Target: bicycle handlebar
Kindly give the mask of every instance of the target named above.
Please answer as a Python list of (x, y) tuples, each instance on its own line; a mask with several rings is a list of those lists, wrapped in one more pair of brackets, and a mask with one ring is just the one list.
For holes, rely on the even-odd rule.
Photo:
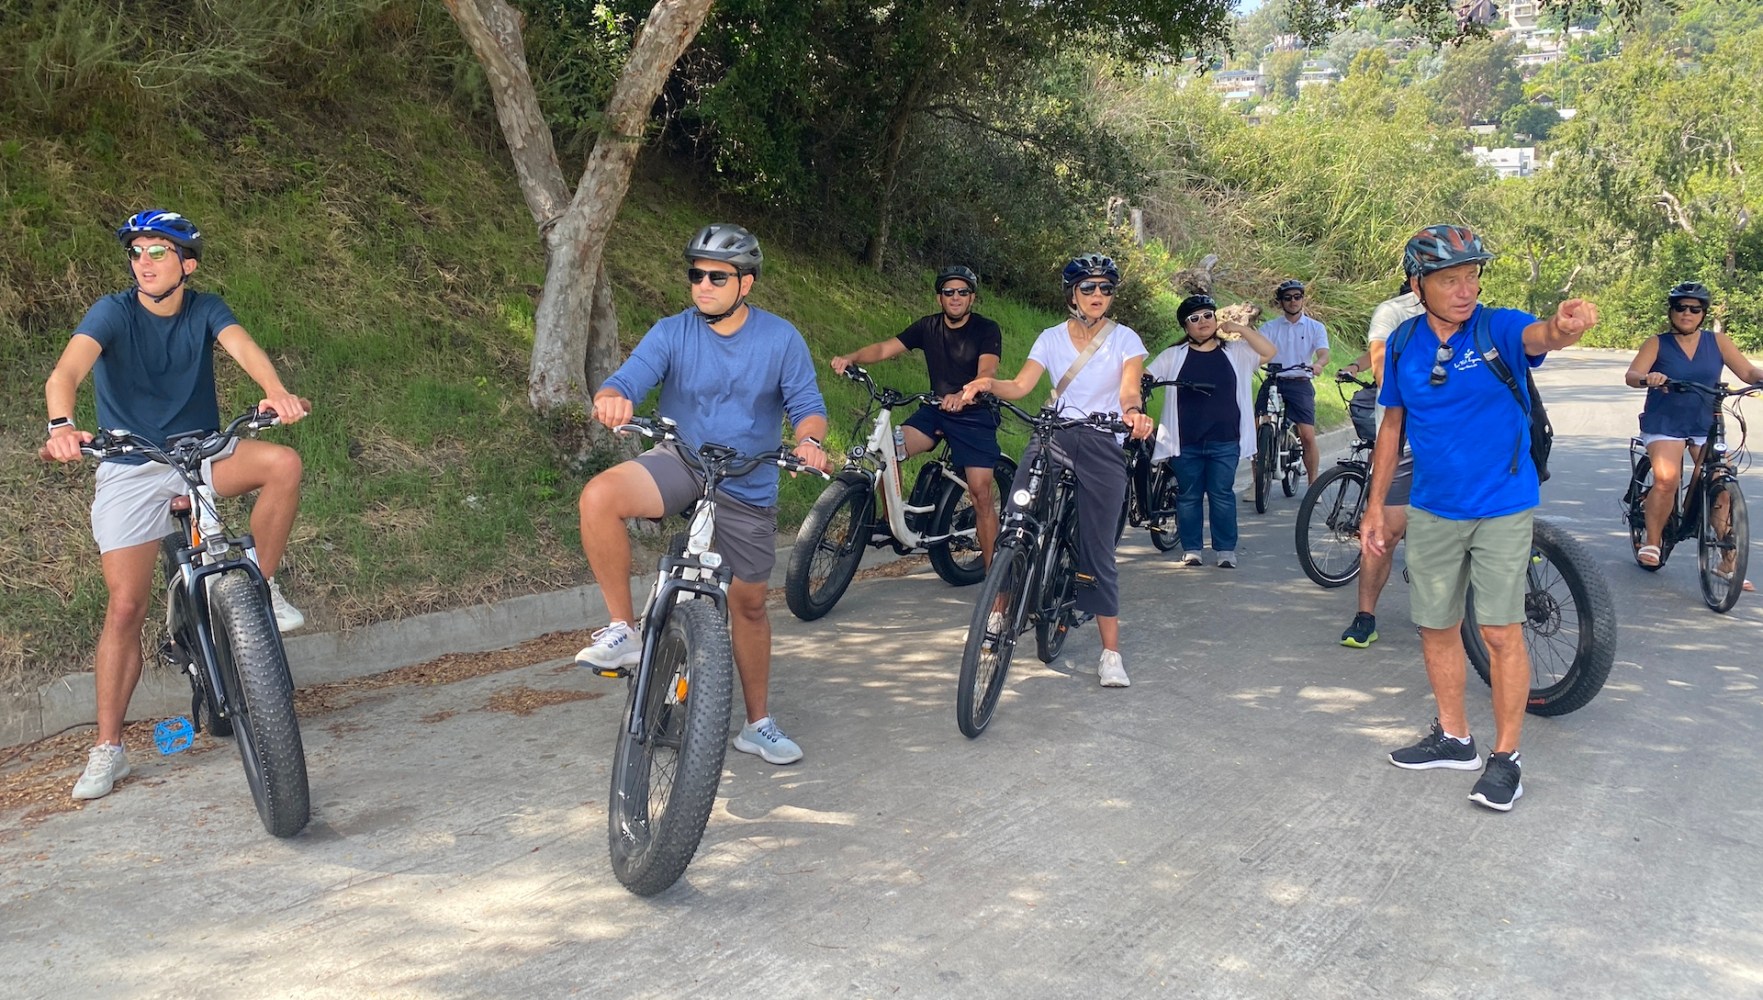
[(1641, 389), (1663, 388), (1677, 390), (1693, 390), (1712, 396), (1723, 398), (1733, 398), (1746, 396), (1763, 391), (1763, 383), (1747, 384), (1738, 389), (1728, 388), (1725, 383), (1714, 385), (1685, 380), (1667, 379), (1661, 386), (1644, 384), (1632, 388)]
[(940, 407), (943, 397), (928, 391), (912, 394), (906, 394), (894, 389), (878, 386), (871, 375), (861, 366), (854, 363), (847, 365), (842, 376), (861, 385), (866, 389), (873, 400), (891, 408), (914, 402)]
[[(743, 455), (724, 445), (705, 443), (695, 452), (682, 447), (677, 452), (687, 463), (709, 479), (714, 466), (715, 478), (738, 478), (752, 472), (763, 465), (772, 464), (792, 473), (809, 473), (829, 481), (832, 475), (807, 464), (787, 448), (754, 455)], [(630, 421), (615, 428), (618, 433), (637, 433), (651, 440), (666, 442), (681, 442), (676, 422), (663, 416), (655, 420), (633, 416)]]
[(989, 394), (980, 394), (989, 398), (1024, 421), (1038, 434), (1049, 434), (1060, 430), (1083, 426), (1087, 426), (1119, 433), (1131, 433), (1131, 427), (1120, 420), (1118, 414), (1110, 413), (1091, 414), (1080, 417), (1061, 417), (1057, 413), (1044, 408), (1037, 414), (1031, 414), (1009, 401)]
[(1349, 383), (1357, 385), (1363, 388), (1375, 388), (1374, 382), (1343, 370), (1337, 370), (1335, 377), (1335, 382), (1344, 384)]
[[(80, 450), (83, 455), (100, 460), (132, 454), (140, 454), (163, 464), (192, 468), (221, 451), (243, 431), (257, 431), (280, 423), (279, 416), (272, 410), (253, 407), (229, 423), (225, 428), (211, 432), (190, 432), (172, 436), (163, 447), (126, 429), (101, 429), (87, 442), (81, 443)], [(46, 445), (39, 449), (39, 457), (47, 461), (50, 457)]]
[(1292, 371), (1303, 371), (1313, 376), (1318, 373), (1310, 364), (1299, 364), (1283, 365), (1270, 362), (1260, 366), (1261, 370), (1270, 375), (1277, 375), (1283, 372)]
[(1141, 392), (1148, 392), (1154, 389), (1164, 387), (1174, 387), (1193, 390), (1205, 394), (1210, 394), (1217, 386), (1213, 383), (1196, 382), (1182, 379), (1156, 380), (1147, 375), (1141, 382)]

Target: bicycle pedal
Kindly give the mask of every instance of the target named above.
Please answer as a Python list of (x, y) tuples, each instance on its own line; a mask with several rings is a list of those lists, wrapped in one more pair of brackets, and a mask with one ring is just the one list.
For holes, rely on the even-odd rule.
[(164, 640), (159, 645), (158, 654), (161, 661), (168, 667), (180, 668), (191, 661), (176, 643), (170, 640)]
[(592, 668), (592, 672), (596, 675), (604, 678), (613, 679), (624, 679), (631, 676), (630, 670), (622, 666), (617, 667), (603, 668)]

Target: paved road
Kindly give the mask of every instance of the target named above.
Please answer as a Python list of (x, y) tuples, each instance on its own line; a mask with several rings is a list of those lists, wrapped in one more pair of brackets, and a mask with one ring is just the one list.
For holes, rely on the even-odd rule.
[[(1618, 663), (1603, 694), (1581, 712), (1527, 728), (1525, 799), (1505, 816), (1466, 801), (1473, 774), (1399, 771), (1382, 754), (1419, 734), (1433, 714), (1401, 585), (1386, 595), (1382, 641), (1366, 652), (1334, 644), (1352, 612), (1350, 591), (1321, 591), (1302, 578), (1291, 553), (1292, 500), (1244, 517), (1243, 568), (1183, 570), (1138, 540), (1124, 550), (1126, 691), (1096, 686), (1094, 627), (1077, 632), (1062, 663), (1018, 667), (992, 730), (975, 742), (960, 737), (952, 719), (953, 675), (972, 592), (947, 589), (928, 572), (859, 582), (830, 618), (808, 626), (778, 614), (775, 708), (809, 756), (784, 769), (732, 752), (704, 845), (684, 881), (653, 901), (626, 895), (606, 866), (604, 801), (617, 701), (612, 684), (548, 663), (446, 686), (394, 688), (305, 724), (316, 810), (310, 830), (288, 843), (264, 836), (230, 753), (145, 759), (145, 778), (88, 807), (0, 837), (0, 962), (7, 996), (254, 996), (935, 997), (1176, 996), (1191, 997), (1763, 997), (1763, 761), (1757, 664), (1763, 601), (1751, 596), (1725, 618), (1700, 607), (1689, 558), (1649, 577), (1628, 564), (1615, 506), (1637, 394), (1618, 387), (1623, 358), (1586, 352), (1550, 363), (1545, 382), (1562, 436), (1545, 506), (1593, 549), (1616, 591), (1622, 625)], [(603, 694), (518, 716), (482, 707), (516, 685)], [(1473, 723), (1491, 731), (1483, 689), (1474, 687)]]

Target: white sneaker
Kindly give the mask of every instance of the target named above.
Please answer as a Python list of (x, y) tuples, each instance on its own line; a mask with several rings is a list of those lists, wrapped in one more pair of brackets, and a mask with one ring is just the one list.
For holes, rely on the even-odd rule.
[(1220, 568), (1237, 568), (1237, 559), (1235, 551), (1224, 551), (1216, 553), (1216, 565)]
[(1130, 681), (1124, 667), (1121, 656), (1116, 650), (1102, 650), (1098, 671), (1100, 685), (1106, 687), (1130, 687)]
[(279, 631), (285, 633), (297, 630), (304, 626), (306, 619), (302, 612), (285, 599), (275, 578), (271, 577), (266, 580), (270, 593), (274, 617)]
[(1186, 552), (1179, 565), (1186, 567), (1198, 567), (1203, 565), (1202, 555), (1198, 552)]
[(76, 800), (88, 800), (100, 798), (110, 793), (116, 783), (130, 774), (132, 770), (122, 745), (98, 744), (90, 751), (88, 763), (84, 771), (72, 789), (72, 798)]
[(780, 765), (793, 763), (802, 759), (803, 753), (799, 746), (782, 732), (771, 717), (767, 716), (763, 719), (745, 725), (734, 739), (733, 744), (738, 751), (758, 755), (767, 762)]
[(641, 656), (640, 634), (622, 620), (617, 620), (592, 633), (592, 642), (577, 653), (575, 659), (576, 665), (590, 669), (605, 669), (634, 666), (639, 663)]

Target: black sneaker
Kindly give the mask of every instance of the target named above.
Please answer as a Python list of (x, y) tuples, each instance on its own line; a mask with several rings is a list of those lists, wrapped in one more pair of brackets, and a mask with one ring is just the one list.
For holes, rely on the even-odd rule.
[(1510, 753), (1494, 753), (1489, 756), (1483, 776), (1478, 780), (1469, 796), (1470, 800), (1486, 807), (1500, 811), (1511, 811), (1516, 800), (1523, 795), (1520, 754), (1515, 751)]
[(1461, 770), (1475, 770), (1481, 768), (1481, 761), (1472, 736), (1466, 744), (1446, 735), (1435, 718), (1429, 734), (1414, 745), (1391, 752), (1388, 759), (1396, 766), (1409, 769), (1447, 768)]
[(1366, 648), (1378, 639), (1375, 616), (1370, 613), (1358, 612), (1348, 629), (1343, 632), (1340, 641), (1342, 645), (1354, 648)]

